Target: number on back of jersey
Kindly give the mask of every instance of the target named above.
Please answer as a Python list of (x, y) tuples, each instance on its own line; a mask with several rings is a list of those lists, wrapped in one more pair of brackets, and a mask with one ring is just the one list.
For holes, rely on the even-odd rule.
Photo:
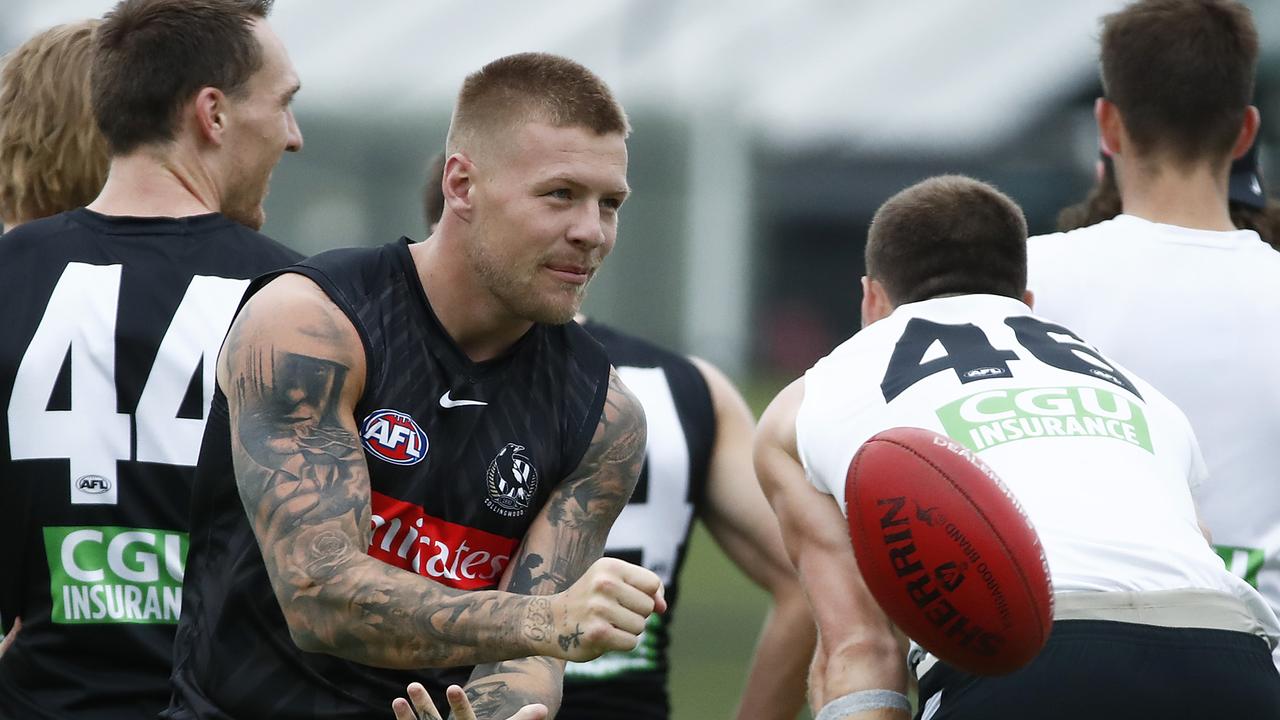
[[(881, 390), (887, 404), (917, 382), (945, 370), (952, 370), (959, 382), (966, 383), (997, 377), (1006, 378), (1015, 376), (1008, 361), (1023, 359), (1016, 351), (995, 349), (984, 331), (972, 324), (944, 324), (913, 317), (908, 322), (895, 346), (881, 383)], [(1018, 343), (1036, 360), (1059, 369), (1103, 380), (1123, 388), (1141, 399), (1141, 394), (1127, 377), (1067, 328), (1029, 316), (1012, 316), (1003, 321), (1014, 331)]]
[[(248, 280), (194, 276), (164, 335), (134, 415), (138, 429), (136, 456), (131, 456), (133, 432), (129, 414), (118, 411), (115, 364), (116, 333), (122, 266), (69, 263), (55, 286), (39, 324), (19, 364), (7, 412), (11, 458), (17, 460), (66, 458), (69, 463), (70, 497), (73, 504), (116, 504), (118, 496), (117, 462), (132, 460), (180, 465), (195, 465), (205, 419), (178, 418), (178, 410), (198, 368), (202, 370), (203, 406), (207, 408), (213, 392), (214, 360)], [(50, 409), (64, 370), (70, 386), (69, 409)]]

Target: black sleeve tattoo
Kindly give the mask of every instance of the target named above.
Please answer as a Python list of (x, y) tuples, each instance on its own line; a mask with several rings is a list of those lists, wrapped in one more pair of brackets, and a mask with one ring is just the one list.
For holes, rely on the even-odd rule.
[[(579, 467), (552, 494), (539, 519), (545, 521), (550, 531), (540, 543), (526, 542), (513, 566), (506, 590), (537, 596), (566, 590), (596, 560), (601, 557), (611, 525), (631, 497), (645, 457), (646, 425), (642, 407), (613, 371), (604, 409), (591, 443)], [(505, 719), (529, 703), (544, 703), (554, 715), (559, 706), (564, 663), (547, 657), (533, 657), (522, 660), (477, 666), (466, 689), (479, 718)], [(558, 645), (565, 650), (580, 643), (581, 629), (573, 624), (552, 624)], [(478, 712), (482, 701), (489, 714)]]
[(406, 668), (465, 665), (521, 657), (545, 648), (557, 631), (547, 601), (496, 591), (461, 592), (393, 567), (366, 555), (372, 531), (369, 479), (352, 410), (343, 394), (352, 395), (350, 366), (335, 351), (323, 356), (323, 347), (342, 347), (346, 340), (333, 316), (313, 318), (291, 336), (289, 329), (257, 325), (242, 313), (225, 347), (234, 465), (239, 493), (262, 551), (264, 562), (296, 643), (304, 650), (329, 653), (372, 666)]

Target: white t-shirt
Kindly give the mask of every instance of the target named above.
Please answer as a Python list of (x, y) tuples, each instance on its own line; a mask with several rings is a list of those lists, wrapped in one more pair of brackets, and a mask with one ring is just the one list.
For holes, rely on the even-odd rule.
[(1029, 287), (1035, 294), (1036, 311), (1066, 324), (1159, 388), (1187, 414), (1202, 447), (1210, 477), (1195, 495), (1203, 518), (1228, 568), (1256, 585), (1280, 613), (1280, 255), (1251, 231), (1211, 232), (1155, 223), (1124, 214), (1115, 219), (1067, 233), (1032, 238), (1029, 242)]
[(1206, 474), (1194, 436), (1183, 414), (1162, 394), (1061, 327), (1035, 315), (1020, 301), (992, 295), (964, 295), (907, 304), (852, 337), (808, 371), (796, 423), (798, 448), (810, 481), (844, 507), (844, 481), (851, 459), (862, 442), (883, 429), (902, 425), (929, 428), (968, 446), (998, 474), (1020, 502), (1040, 534), (1056, 592), (1143, 591), (1196, 588), (1229, 592), (1245, 601), (1272, 635), (1280, 634), (1275, 617), (1254, 590), (1227, 571), (1199, 531), (1191, 490)]

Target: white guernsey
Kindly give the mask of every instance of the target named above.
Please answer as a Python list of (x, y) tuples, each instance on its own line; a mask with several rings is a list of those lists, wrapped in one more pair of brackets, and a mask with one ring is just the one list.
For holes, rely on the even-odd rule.
[(1191, 490), (1206, 474), (1194, 436), (1180, 410), (1150, 385), (1107, 359), (1069, 330), (1033, 314), (1027, 306), (1014, 299), (989, 295), (966, 295), (906, 304), (845, 342), (805, 375), (803, 400), (796, 421), (796, 441), (808, 478), (822, 492), (832, 494), (843, 510), (845, 473), (859, 445), (880, 430), (896, 426), (919, 426), (942, 433), (971, 450), (996, 471), (1024, 507), (1041, 536), (1056, 592), (1155, 591), (1194, 588), (1226, 592), (1243, 600), (1274, 640), (1280, 631), (1275, 617), (1252, 587), (1227, 572), (1199, 530)]
[(1280, 611), (1280, 483), (1275, 482), (1280, 461), (1280, 333), (1275, 332), (1280, 314), (1280, 256), (1253, 231), (1213, 232), (1151, 222), (1128, 214), (1068, 233), (1030, 239), (1028, 287), (1036, 294), (1036, 309), (1067, 324), (1163, 390), (1188, 416), (1202, 447), (1210, 478), (1195, 494), (1202, 517), (1227, 568), (1259, 589), (1274, 608)]

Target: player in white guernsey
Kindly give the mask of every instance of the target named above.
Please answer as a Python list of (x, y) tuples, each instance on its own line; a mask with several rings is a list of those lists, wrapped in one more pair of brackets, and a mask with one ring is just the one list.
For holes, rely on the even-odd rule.
[(1026, 288), (1025, 221), (1016, 205), (989, 185), (955, 176), (930, 179), (891, 197), (876, 214), (868, 235), (862, 329), (780, 394), (763, 416), (755, 453), (758, 475), (775, 510), (819, 624), (820, 641), (810, 681), (817, 718), (906, 718), (908, 670), (896, 632), (862, 583), (850, 545), (842, 498), (847, 467), (860, 444), (882, 429), (914, 425), (945, 434), (991, 465), (1017, 497), (1039, 531), (1057, 595), (1053, 633), (1046, 648), (1029, 666), (1002, 678), (976, 678), (927, 656), (919, 663), (921, 719), (1280, 717), (1280, 677), (1269, 664), (1269, 648), (1280, 635), (1280, 625), (1255, 590), (1225, 570), (1199, 530), (1191, 489), (1205, 474), (1193, 433), (1180, 411), (1153, 387), (1115, 364), (1069, 329), (1033, 313)]
[[(1131, 8), (1108, 19), (1102, 39), (1102, 75), (1108, 98), (1099, 102), (1097, 112), (1103, 147), (1113, 158), (1124, 215), (1073, 232), (1030, 239), (1028, 283), (1045, 314), (1065, 322), (1165, 391), (1187, 414), (1199, 438), (1210, 476), (1197, 495), (1204, 521), (1226, 566), (1258, 588), (1280, 612), (1280, 484), (1274, 482), (1280, 463), (1280, 373), (1280, 336), (1271, 331), (1280, 315), (1280, 255), (1250, 230), (1236, 230), (1228, 213), (1231, 158), (1245, 154), (1257, 132), (1258, 112), (1250, 106), (1258, 41), (1246, 8), (1232, 3), (1180, 3), (1168, 9)], [(1199, 112), (1184, 111), (1191, 90)], [(1173, 78), (1168, 85), (1147, 82), (1155, 76)]]

